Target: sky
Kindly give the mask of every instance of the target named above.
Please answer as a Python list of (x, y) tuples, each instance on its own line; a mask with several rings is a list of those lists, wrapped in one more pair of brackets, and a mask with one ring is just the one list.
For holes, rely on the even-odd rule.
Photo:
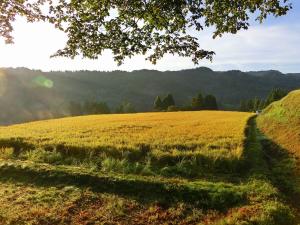
[(13, 35), (15, 38), (15, 44), (11, 45), (6, 45), (2, 39), (0, 39), (0, 67), (25, 67), (44, 71), (85, 70), (96, 70), (101, 71), (122, 70), (129, 71), (143, 69), (152, 69), (164, 71), (169, 70), (177, 70), (193, 68), (201, 66), (205, 66), (217, 71), (232, 70), (252, 71), (273, 69), (286, 73), (300, 72), (300, 0), (290, 0), (294, 8), (284, 17), (270, 18), (262, 24), (253, 23), (247, 31), (242, 31), (235, 35), (226, 34), (222, 38), (212, 39), (212, 30), (210, 29), (194, 34), (199, 38), (200, 44), (203, 49), (215, 51), (216, 54), (212, 62), (205, 60), (201, 61), (199, 65), (194, 65), (190, 58), (184, 58), (176, 56), (167, 55), (155, 65), (145, 60), (143, 56), (138, 56), (125, 60), (124, 65), (118, 66), (114, 61), (112, 55), (109, 50), (104, 52), (105, 53), (96, 60), (90, 60), (77, 57), (74, 60), (60, 57), (54, 58), (49, 57), (59, 49), (63, 48), (66, 41), (66, 35), (62, 32), (55, 29), (52, 25), (45, 23), (28, 23), (20, 17), (15, 23)]

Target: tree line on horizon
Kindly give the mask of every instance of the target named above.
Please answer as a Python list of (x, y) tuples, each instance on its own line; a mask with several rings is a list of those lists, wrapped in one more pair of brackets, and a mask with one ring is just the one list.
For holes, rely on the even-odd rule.
[(133, 105), (129, 102), (122, 102), (115, 110), (111, 110), (107, 103), (105, 102), (99, 102), (95, 100), (91, 101), (86, 101), (83, 103), (72, 101), (70, 102), (69, 106), (69, 110), (72, 116), (88, 115), (93, 114), (106, 114), (115, 113), (119, 114), (124, 113), (135, 113), (136, 111)]
[(280, 100), (288, 94), (288, 91), (278, 88), (273, 88), (268, 95), (267, 98), (263, 99), (256, 97), (252, 99), (244, 100), (241, 101), (240, 106), (240, 111), (245, 112), (253, 112), (262, 110), (271, 104), (272, 102)]
[[(186, 111), (209, 110), (218, 110), (217, 100), (215, 96), (211, 94), (204, 96), (200, 93), (192, 99), (190, 104), (183, 106), (176, 106), (175, 101), (173, 95), (169, 93), (163, 98), (157, 96), (154, 102), (154, 106), (153, 111)], [(119, 114), (124, 113), (137, 113), (133, 104), (129, 102), (122, 102), (115, 110), (111, 110), (109, 106), (106, 102), (97, 101), (96, 99), (91, 101), (86, 101), (82, 103), (80, 102), (71, 101), (69, 105), (69, 110), (71, 115), (74, 116), (86, 115), (95, 114), (106, 114), (115, 113)]]
[[(200, 91), (196, 96), (191, 99), (190, 103), (183, 106), (176, 105), (173, 95), (170, 93), (162, 97), (158, 95), (154, 101), (153, 107), (153, 111), (159, 112), (182, 111), (188, 111), (211, 110), (217, 110), (219, 109), (216, 97), (213, 94), (203, 95)], [(112, 111), (106, 102), (102, 102), (95, 100), (91, 101), (86, 101), (82, 103), (73, 101), (70, 102), (69, 109), (71, 115), (74, 116), (96, 114), (106, 114), (115, 113), (119, 114), (126, 113), (135, 113), (137, 112), (133, 104), (129, 102), (123, 102)], [(267, 98), (263, 99), (256, 97), (252, 99), (242, 100), (240, 106), (239, 111), (246, 112), (253, 112), (262, 110), (272, 103), (272, 102), (277, 101), (285, 97), (288, 93), (287, 91), (279, 88), (275, 88), (270, 91)]]
[(180, 106), (176, 106), (174, 98), (173, 98), (172, 94), (168, 94), (164, 97), (158, 96), (155, 98), (154, 105), (154, 110), (157, 111), (188, 111), (209, 110), (218, 110), (218, 106), (217, 101), (215, 96), (210, 94), (209, 95), (203, 96), (201, 92), (199, 92), (197, 96), (193, 97), (191, 101), (188, 105)]

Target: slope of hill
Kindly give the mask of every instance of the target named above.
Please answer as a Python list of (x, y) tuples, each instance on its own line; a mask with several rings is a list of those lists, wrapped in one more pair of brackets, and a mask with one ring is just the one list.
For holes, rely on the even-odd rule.
[(294, 153), (300, 157), (300, 90), (296, 90), (287, 95), (286, 97), (279, 101), (272, 104), (267, 108), (263, 112), (258, 118), (258, 126), (264, 133), (266, 135), (275, 142), (290, 152)]
[(21, 69), (4, 69), (0, 70), (0, 103), (1, 107), (0, 118), (0, 124), (9, 124), (42, 119), (46, 119), (66, 116), (70, 115), (69, 107), (70, 101), (80, 102), (90, 100), (106, 101), (113, 110), (124, 101), (128, 101), (132, 103), (138, 111), (147, 111), (152, 110), (154, 98), (158, 95), (164, 95), (171, 92), (175, 98), (176, 104), (181, 105), (190, 103), (192, 97), (196, 96), (199, 91), (209, 94), (213, 94), (217, 97), (220, 108), (227, 109), (235, 109), (239, 106), (241, 99), (248, 99), (256, 97), (265, 98), (271, 89), (276, 87), (288, 90), (293, 90), (300, 87), (300, 77), (296, 75), (288, 75), (282, 74), (276, 71), (262, 72), (256, 72), (261, 75), (255, 76), (250, 73), (244, 73), (240, 71), (215, 72), (207, 68), (201, 68), (188, 70), (163, 72), (147, 70), (128, 72), (117, 71), (111, 72), (82, 71), (76, 72), (49, 72), (47, 73), (20, 68)]
[(265, 109), (262, 114), (258, 117), (257, 122), (258, 127), (262, 133), (267, 137), (267, 144), (265, 148), (269, 149), (270, 161), (276, 161), (278, 157), (283, 157), (283, 161), (289, 174), (293, 174), (294, 178), (289, 182), (293, 190), (289, 197), (291, 203), (294, 207), (297, 214), (297, 220), (300, 221), (300, 207), (299, 203), (300, 199), (300, 90), (297, 90), (290, 93), (284, 98), (279, 101), (275, 102)]
[(286, 205), (283, 194), (273, 181), (279, 174), (274, 174), (264, 158), (260, 143), (257, 137), (253, 115), (249, 113), (201, 111), (196, 112), (152, 113), (116, 115), (105, 115), (76, 117), (36, 122), (5, 127), (0, 128), (0, 223), (7, 224), (170, 224), (225, 224), (229, 225), (242, 224), (287, 225), (295, 223), (292, 209)]

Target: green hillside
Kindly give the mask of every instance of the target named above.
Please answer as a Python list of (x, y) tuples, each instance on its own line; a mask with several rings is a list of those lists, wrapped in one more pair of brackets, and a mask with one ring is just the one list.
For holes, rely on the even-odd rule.
[(238, 108), (242, 99), (253, 99), (254, 97), (265, 98), (272, 88), (281, 88), (288, 91), (296, 89), (300, 87), (300, 75), (293, 75), (283, 74), (277, 71), (251, 72), (247, 73), (239, 71), (218, 72), (205, 68), (177, 71), (169, 71), (163, 72), (147, 70), (128, 72), (117, 71), (111, 72), (84, 71), (72, 72), (48, 72), (34, 71), (22, 68), (17, 69), (0, 69), (0, 124), (7, 124), (20, 123), (28, 121), (61, 117), (70, 115), (70, 111), (69, 106), (71, 101), (80, 102), (95, 100), (107, 103), (112, 110), (119, 106), (123, 101), (127, 101), (133, 104), (137, 111), (151, 111), (153, 108), (153, 103), (156, 96), (170, 93), (174, 96), (176, 105), (184, 105), (191, 102), (192, 97), (196, 96), (200, 91), (205, 94), (212, 94), (216, 96), (221, 109), (227, 109), (232, 110)]
[(258, 118), (258, 126), (264, 133), (267, 136), (283, 148), (296, 155), (300, 157), (300, 90), (296, 90), (288, 94), (286, 97), (279, 101), (275, 102), (265, 109), (262, 114)]
[(279, 101), (275, 102), (265, 109), (261, 115), (257, 119), (257, 124), (260, 131), (265, 137), (264, 146), (265, 149), (269, 150), (268, 157), (270, 161), (276, 161), (278, 157), (284, 158), (283, 159), (286, 169), (290, 174), (294, 174), (294, 178), (290, 180), (290, 184), (294, 189), (293, 193), (289, 196), (291, 204), (294, 205), (297, 212), (297, 220), (300, 221), (300, 204), (299, 206), (300, 198), (300, 90), (297, 90), (290, 93), (284, 98)]
[(292, 175), (287, 172), (284, 161), (279, 157), (275, 163), (266, 159), (260, 136), (256, 129), (253, 114), (247, 113), (216, 111), (200, 111), (194, 112), (147, 113), (115, 115), (94, 115), (42, 121), (4, 127), (0, 127), (0, 224), (76, 224), (206, 224), (230, 224), (289, 225), (296, 224), (293, 208), (287, 201), (287, 197), (293, 190), (290, 181)]

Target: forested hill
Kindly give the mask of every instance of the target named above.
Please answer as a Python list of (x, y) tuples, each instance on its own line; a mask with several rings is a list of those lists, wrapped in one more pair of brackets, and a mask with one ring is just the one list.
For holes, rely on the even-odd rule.
[(0, 124), (7, 124), (23, 122), (32, 120), (66, 116), (70, 114), (69, 107), (71, 101), (78, 102), (83, 102), (89, 100), (94, 100), (105, 102), (113, 109), (125, 101), (132, 103), (137, 111), (145, 111), (152, 110), (154, 98), (158, 95), (164, 95), (168, 93), (172, 93), (175, 99), (176, 105), (181, 105), (188, 104), (193, 96), (195, 96), (200, 91), (205, 94), (212, 94), (216, 96), (220, 107), (224, 109), (237, 109), (241, 100), (257, 97), (265, 98), (272, 88), (282, 88), (288, 91), (300, 88), (300, 78), (299, 74), (283, 74), (277, 71), (244, 72), (238, 71), (216, 72), (202, 66), (201, 68), (188, 70), (163, 72), (148, 70), (144, 70), (129, 72), (118, 71), (110, 72), (83, 71), (75, 72), (47, 72), (35, 71), (23, 68), (13, 69), (6, 68), (0, 70), (0, 103), (1, 107), (0, 118)]

